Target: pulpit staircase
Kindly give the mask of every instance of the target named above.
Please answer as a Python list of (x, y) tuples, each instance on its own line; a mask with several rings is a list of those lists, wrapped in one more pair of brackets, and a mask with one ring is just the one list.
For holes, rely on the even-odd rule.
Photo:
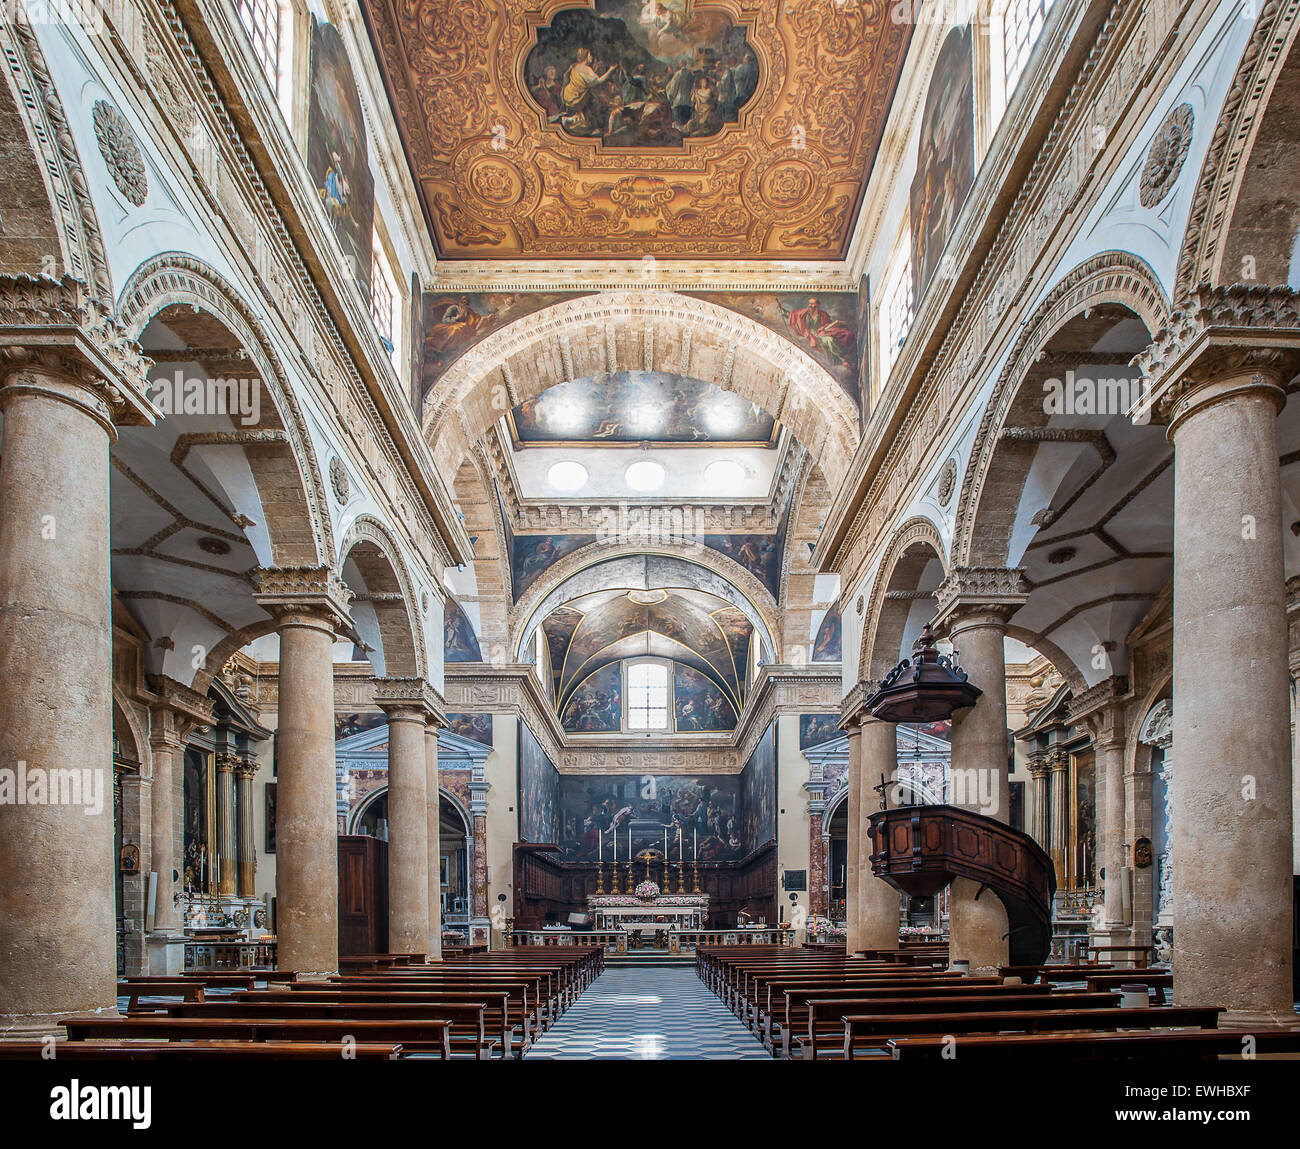
[(904, 806), (878, 812), (870, 816), (873, 873), (904, 893), (918, 897), (932, 896), (959, 877), (973, 880), (997, 894), (1005, 906), (1009, 924), (1009, 956), (1011, 965), (1040, 965), (1049, 955), (1052, 934), (1051, 911), (1056, 885), (1054, 868), (1048, 855), (1029, 836), (991, 818), (960, 807), (936, 804)]

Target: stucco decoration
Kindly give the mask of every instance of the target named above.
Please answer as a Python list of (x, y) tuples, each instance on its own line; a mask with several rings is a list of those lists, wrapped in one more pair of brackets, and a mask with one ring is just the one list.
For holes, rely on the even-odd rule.
[(99, 151), (120, 193), (135, 206), (144, 205), (148, 192), (148, 182), (142, 154), (134, 133), (125, 119), (117, 109), (104, 100), (96, 100), (93, 106), (93, 123)]

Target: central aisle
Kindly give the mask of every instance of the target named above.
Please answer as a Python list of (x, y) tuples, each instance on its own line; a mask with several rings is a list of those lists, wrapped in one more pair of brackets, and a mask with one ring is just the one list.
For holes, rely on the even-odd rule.
[(524, 1059), (575, 1060), (772, 1059), (761, 1044), (699, 979), (692, 964), (681, 968), (607, 968), (566, 1012), (557, 1024), (533, 1045)]

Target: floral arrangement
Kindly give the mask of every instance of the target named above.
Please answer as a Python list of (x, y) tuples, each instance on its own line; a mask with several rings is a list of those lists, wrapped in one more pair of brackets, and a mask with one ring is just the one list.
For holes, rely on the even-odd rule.
[(811, 936), (819, 940), (840, 940), (845, 938), (847, 932), (846, 927), (840, 926), (825, 918), (815, 917), (809, 920), (808, 931)]
[(660, 887), (655, 883), (651, 881), (642, 881), (633, 891), (637, 898), (643, 900), (650, 900), (659, 896), (660, 892)]
[(627, 895), (603, 895), (590, 897), (590, 904), (595, 907), (617, 907), (640, 906), (640, 899)]
[(899, 932), (901, 936), (932, 935), (941, 934), (943, 930), (930, 926), (901, 926)]
[(701, 895), (667, 895), (659, 897), (658, 902), (662, 905), (685, 906), (694, 906), (700, 904), (701, 900)]

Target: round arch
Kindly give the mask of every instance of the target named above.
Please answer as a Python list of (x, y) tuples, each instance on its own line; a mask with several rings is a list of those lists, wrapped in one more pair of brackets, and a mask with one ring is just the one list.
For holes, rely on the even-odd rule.
[[(737, 562), (702, 545), (697, 548), (677, 547), (649, 548), (633, 542), (609, 544), (596, 541), (555, 562), (533, 586), (529, 587), (511, 613), (511, 650), (520, 655), (527, 640), (546, 615), (563, 601), (602, 587), (595, 585), (576, 588), (584, 573), (609, 564), (620, 563), (626, 568), (619, 572), (628, 578), (645, 577), (647, 570), (645, 563), (638, 572), (635, 560), (661, 560), (663, 573), (671, 577), (673, 571), (685, 572), (689, 568), (705, 571), (716, 580), (701, 588), (727, 600), (747, 615), (776, 661), (780, 661), (780, 647), (777, 641), (777, 605), (770, 592), (758, 579)], [(688, 580), (680, 585), (692, 586)]]
[[(1285, 198), (1279, 190), (1300, 187), (1300, 159), (1293, 146), (1269, 149), (1266, 166), (1256, 167), (1252, 162), (1257, 145), (1283, 141), (1290, 146), (1287, 119), (1300, 91), (1300, 60), (1293, 51), (1300, 28), (1291, 5), (1265, 2), (1262, 6), (1219, 114), (1197, 180), (1175, 274), (1173, 298), (1180, 307), (1197, 288), (1226, 286), (1246, 278), (1238, 272), (1243, 254), (1251, 254), (1256, 262), (1255, 279), (1260, 285), (1288, 283), (1287, 267), (1300, 218), (1300, 197)], [(1246, 215), (1267, 220), (1265, 232), (1245, 224)]]
[[(138, 266), (123, 290), (119, 301), (119, 319), (131, 339), (138, 341), (150, 323), (169, 306), (187, 306), (197, 314), (206, 311), (225, 327), (254, 365), (281, 425), (279, 429), (256, 428), (240, 434), (264, 506), (277, 512), (266, 516), (274, 563), (283, 566), (320, 566), (332, 564), (334, 549), (333, 531), (323, 479), (301, 408), (263, 326), (255, 313), (220, 273), (202, 261), (180, 252), (165, 252)], [(297, 482), (287, 481), (296, 473)]]
[(945, 569), (943, 544), (938, 529), (927, 517), (915, 517), (903, 524), (890, 540), (877, 571), (866, 608), (859, 654), (858, 677), (860, 681), (879, 682), (898, 662), (907, 620), (911, 610), (911, 600), (886, 598), (889, 591), (917, 591), (925, 569), (936, 558)]
[(354, 618), (357, 606), (366, 605), (373, 610), (382, 646), (385, 676), (426, 678), (429, 673), (424, 629), (418, 598), (406, 563), (388, 528), (374, 516), (360, 515), (349, 527), (340, 545), (337, 569), (340, 578), (344, 578), (344, 569), (351, 560), (365, 584), (354, 600)]
[[(24, 138), (35, 145), (35, 167), (44, 183), (51, 223), (46, 236), (50, 249), (60, 252), (59, 275), (84, 280), (106, 309), (112, 304), (113, 290), (109, 266), (90, 188), (61, 99), (52, 78), (33, 24), (25, 19), (0, 20), (0, 44), (4, 44), (12, 105), (9, 111), (25, 125)], [(49, 274), (38, 262), (34, 267), (5, 267), (6, 274)]]
[(429, 392), (422, 421), (425, 437), (443, 474), (454, 474), (473, 443), (484, 436), (505, 410), (569, 380), (630, 370), (668, 370), (738, 393), (782, 422), (819, 462), (833, 490), (844, 480), (858, 439), (858, 413), (849, 397), (824, 368), (790, 341), (752, 319), (698, 297), (662, 290), (600, 292), (558, 303), (517, 320), (482, 340), (453, 364)]
[(1001, 431), (1033, 366), (1041, 359), (1046, 343), (1071, 321), (1107, 304), (1128, 310), (1153, 335), (1167, 324), (1171, 310), (1155, 274), (1146, 262), (1127, 252), (1109, 251), (1094, 256), (1067, 273), (1046, 296), (1025, 323), (998, 378), (979, 425), (964, 475), (956, 512), (950, 567), (984, 566), (997, 567), (1005, 565), (1010, 526), (1005, 499), (997, 499), (997, 509), (982, 514), (984, 496), (990, 480)]

